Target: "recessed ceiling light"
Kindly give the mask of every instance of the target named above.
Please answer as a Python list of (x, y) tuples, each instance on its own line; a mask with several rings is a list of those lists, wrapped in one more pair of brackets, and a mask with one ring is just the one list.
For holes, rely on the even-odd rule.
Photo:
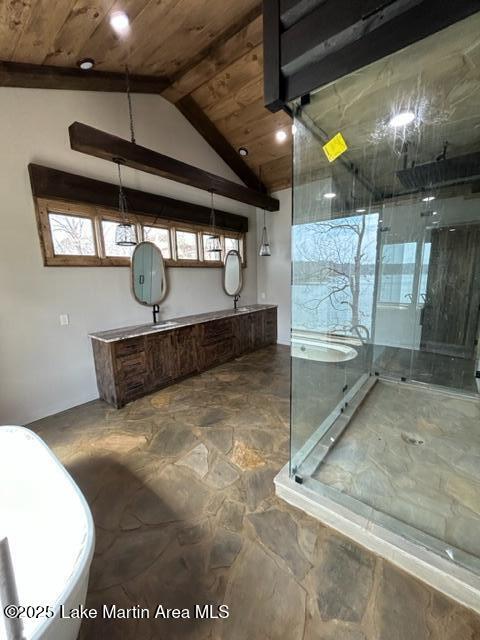
[(410, 123), (415, 119), (415, 114), (410, 111), (404, 111), (394, 115), (390, 120), (389, 123), (390, 126), (396, 128), (408, 125)]
[(90, 70), (94, 67), (95, 63), (94, 59), (90, 58), (83, 58), (77, 62), (77, 66), (78, 65), (80, 69), (85, 71)]
[(435, 200), (435, 196), (429, 195), (430, 196), (426, 196), (423, 198), (422, 199), (423, 202), (429, 202)]
[(247, 157), (248, 155), (248, 149), (244, 147), (240, 147), (238, 151), (240, 156)]
[(114, 11), (110, 16), (110, 24), (114, 31), (120, 34), (126, 33), (129, 29), (130, 24), (129, 19), (126, 13), (122, 11)]
[(362, 213), (366, 212), (366, 209), (364, 208), (360, 208), (356, 209), (357, 214), (358, 213)]
[(328, 199), (332, 199), (336, 197), (336, 194), (333, 192), (328, 192), (324, 194), (324, 198)]
[(283, 130), (278, 130), (275, 135), (278, 142), (284, 142), (287, 138), (287, 133)]

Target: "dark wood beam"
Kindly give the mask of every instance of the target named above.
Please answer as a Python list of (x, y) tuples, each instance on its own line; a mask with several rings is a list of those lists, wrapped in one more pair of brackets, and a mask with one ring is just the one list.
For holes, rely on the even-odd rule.
[(280, 56), (280, 30), (281, 26), (280, 21), (280, 8), (279, 4), (280, 0), (263, 0), (263, 32), (264, 54), (264, 101), (265, 105), (270, 111), (275, 112), (281, 109), (284, 103), (283, 96), (281, 67)]
[(113, 162), (120, 157), (125, 165), (135, 169), (163, 177), (229, 198), (254, 206), (264, 208), (270, 211), (278, 211), (280, 202), (264, 193), (249, 188), (147, 148), (81, 123), (75, 122), (69, 128), (71, 149)]
[[(28, 167), (32, 191), (34, 197), (67, 201), (81, 203), (114, 209), (118, 209), (118, 185), (84, 177), (48, 167), (31, 163)], [(128, 209), (132, 214), (142, 214), (159, 220), (164, 219), (184, 223), (189, 223), (210, 225), (210, 208), (159, 195), (128, 188), (124, 188), (125, 194), (127, 199)], [(234, 214), (215, 209), (216, 225), (222, 229), (240, 232), (248, 232), (248, 217)]]
[(176, 105), (180, 111), (209, 144), (220, 156), (226, 163), (242, 180), (247, 186), (265, 193), (266, 189), (257, 176), (242, 159), (238, 152), (227, 140), (220, 132), (209, 118), (205, 114), (190, 95), (186, 95)]
[[(78, 68), (61, 67), (4, 61), (0, 61), (0, 86), (9, 87), (91, 91), (126, 92), (126, 85), (125, 74), (121, 73), (94, 70), (84, 71)], [(161, 94), (169, 84), (168, 80), (159, 76), (133, 75), (130, 78), (131, 91), (139, 93)]]

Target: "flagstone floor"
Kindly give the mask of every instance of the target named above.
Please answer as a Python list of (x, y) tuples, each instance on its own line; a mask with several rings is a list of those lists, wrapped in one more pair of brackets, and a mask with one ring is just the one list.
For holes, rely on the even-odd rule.
[(97, 538), (87, 605), (101, 609), (103, 604), (148, 608), (153, 615), (157, 605), (191, 609), (196, 604), (229, 605), (229, 619), (96, 619), (83, 623), (80, 639), (202, 640), (480, 640), (480, 618), (437, 593), (275, 497), (272, 479), (289, 457), (289, 350), (282, 346), (265, 348), (168, 388), (116, 410), (98, 400), (39, 421), (30, 425), (52, 448), (77, 481), (92, 508)]

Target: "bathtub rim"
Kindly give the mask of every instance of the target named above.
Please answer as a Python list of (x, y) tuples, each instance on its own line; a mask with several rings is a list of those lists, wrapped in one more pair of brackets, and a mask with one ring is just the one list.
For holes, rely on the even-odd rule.
[(45, 449), (54, 463), (59, 467), (76, 494), (85, 513), (87, 522), (87, 528), (85, 541), (81, 552), (76, 558), (74, 571), (72, 572), (64, 589), (59, 594), (53, 607), (55, 611), (55, 616), (51, 618), (44, 618), (42, 622), (35, 630), (29, 640), (38, 640), (58, 618), (58, 613), (61, 605), (66, 603), (71, 596), (75, 588), (86, 575), (87, 580), (94, 552), (95, 542), (95, 532), (93, 519), (90, 508), (82, 492), (73, 478), (66, 468), (42, 438), (32, 430), (24, 426), (10, 425), (4, 425), (0, 427), (0, 434), (3, 429), (21, 433), (25, 436), (31, 437)]

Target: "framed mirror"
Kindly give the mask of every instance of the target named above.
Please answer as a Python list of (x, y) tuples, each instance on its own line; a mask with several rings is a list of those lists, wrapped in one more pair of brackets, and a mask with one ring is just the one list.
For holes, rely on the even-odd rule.
[(238, 297), (243, 285), (243, 279), (241, 257), (237, 250), (230, 250), (227, 254), (225, 259), (223, 277), (223, 287), (226, 294), (233, 297)]
[(135, 298), (140, 304), (151, 306), (156, 306), (165, 298), (167, 291), (167, 284), (165, 267), (163, 257), (159, 248), (154, 244), (150, 242), (141, 242), (136, 247), (132, 255), (131, 274), (132, 291)]

